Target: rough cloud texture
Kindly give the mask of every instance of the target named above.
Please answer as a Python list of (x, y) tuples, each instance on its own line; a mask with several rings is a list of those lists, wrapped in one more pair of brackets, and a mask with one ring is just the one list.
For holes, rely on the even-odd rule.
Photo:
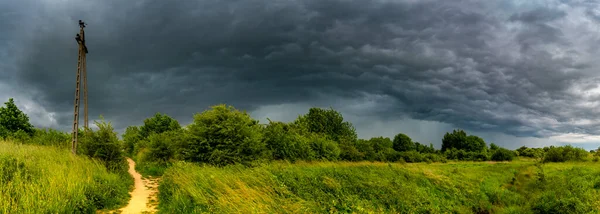
[[(74, 36), (78, 31), (77, 19), (87, 21), (86, 37), (89, 50), (88, 59), (90, 110), (91, 120), (102, 114), (120, 130), (129, 125), (136, 125), (157, 111), (166, 113), (185, 123), (191, 122), (191, 115), (217, 103), (227, 103), (261, 116), (291, 120), (311, 106), (339, 108), (356, 125), (361, 136), (391, 135), (408, 129), (421, 140), (437, 139), (454, 128), (461, 128), (499, 140), (510, 140), (497, 144), (515, 147), (516, 143), (541, 145), (561, 142), (598, 143), (600, 111), (598, 102), (600, 91), (598, 68), (600, 53), (600, 5), (586, 1), (479, 1), (383, 0), (361, 1), (332, 0), (166, 1), (153, 0), (38, 1), (0, 1), (0, 99), (15, 97), (31, 116), (34, 124), (68, 130), (72, 119), (76, 57), (77, 51)], [(384, 133), (375, 124), (390, 129)]]

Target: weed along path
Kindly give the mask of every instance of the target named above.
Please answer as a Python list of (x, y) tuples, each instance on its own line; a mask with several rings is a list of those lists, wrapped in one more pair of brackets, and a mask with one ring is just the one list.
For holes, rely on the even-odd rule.
[(134, 190), (130, 192), (131, 198), (127, 206), (119, 210), (119, 213), (128, 214), (153, 213), (156, 212), (154, 204), (149, 202), (155, 202), (157, 194), (157, 184), (156, 180), (143, 179), (141, 175), (135, 170), (135, 163), (132, 159), (128, 158), (127, 159), (129, 166), (128, 172), (131, 174), (135, 181)]

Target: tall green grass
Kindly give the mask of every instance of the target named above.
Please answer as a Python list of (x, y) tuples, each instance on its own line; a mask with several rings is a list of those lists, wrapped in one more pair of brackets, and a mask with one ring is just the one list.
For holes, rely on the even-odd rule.
[(0, 141), (0, 213), (93, 213), (100, 209), (110, 209), (117, 208), (126, 204), (129, 198), (128, 190), (133, 181), (129, 175), (109, 173), (102, 163), (90, 159), (82, 156), (74, 156), (66, 149), (47, 146), (24, 145)]
[(356, 213), (597, 213), (600, 206), (600, 164), (588, 162), (584, 163), (568, 163), (537, 165), (533, 162), (517, 161), (510, 163), (481, 163), (465, 162), (424, 164), (397, 164), (361, 162), (355, 163), (342, 162), (338, 163), (274, 163), (258, 167), (248, 168), (241, 166), (230, 166), (222, 168), (180, 162), (166, 170), (159, 187), (159, 209), (161, 213), (327, 213), (331, 212)]

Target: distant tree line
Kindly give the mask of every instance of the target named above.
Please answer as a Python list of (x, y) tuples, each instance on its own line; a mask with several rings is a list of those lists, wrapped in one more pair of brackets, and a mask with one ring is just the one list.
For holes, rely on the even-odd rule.
[[(268, 124), (262, 125), (247, 113), (221, 103), (193, 116), (193, 122), (184, 128), (178, 121), (164, 114), (158, 113), (143, 121), (143, 125), (127, 127), (120, 141), (109, 122), (97, 122), (98, 130), (81, 130), (79, 153), (102, 160), (111, 168), (121, 170), (124, 155), (133, 157), (138, 161), (149, 163), (167, 163), (178, 160), (216, 165), (221, 166), (231, 164), (250, 164), (262, 161), (283, 160), (292, 162), (301, 161), (372, 161), (395, 162), (445, 162), (449, 160), (464, 161), (512, 161), (516, 156), (534, 158), (547, 162), (584, 161), (591, 154), (583, 149), (570, 146), (535, 148), (522, 147), (516, 150), (502, 148), (492, 143), (488, 145), (481, 137), (467, 134), (464, 130), (455, 130), (443, 135), (441, 149), (435, 149), (432, 144), (424, 144), (413, 141), (407, 134), (399, 133), (391, 139), (386, 137), (375, 137), (368, 139), (359, 139), (353, 125), (334, 109), (310, 108), (307, 113), (288, 123), (269, 120)], [(0, 138), (26, 143), (56, 146), (66, 148), (70, 146), (71, 134), (49, 129), (36, 129), (29, 122), (29, 118), (16, 107), (12, 98), (0, 110)], [(595, 161), (598, 153), (594, 150)]]
[(258, 160), (315, 161), (321, 160), (332, 161), (373, 161), (396, 162), (445, 162), (449, 160), (464, 161), (510, 161), (519, 156), (535, 158), (545, 161), (557, 162), (575, 160), (584, 160), (590, 154), (582, 149), (570, 146), (537, 148), (528, 148), (524, 147), (514, 151), (493, 144), (488, 145), (481, 137), (467, 134), (464, 130), (456, 130), (443, 136), (441, 149), (435, 149), (431, 143), (429, 145), (415, 142), (405, 134), (399, 133), (391, 139), (386, 137), (376, 137), (369, 139), (358, 139), (356, 131), (352, 124), (344, 120), (343, 116), (333, 109), (311, 108), (307, 113), (288, 123), (269, 120), (267, 125), (261, 125), (247, 113), (223, 104), (214, 106), (208, 110), (194, 115), (193, 123), (184, 128), (174, 119), (164, 114), (158, 113), (152, 117), (146, 119), (141, 127), (129, 126), (123, 135), (123, 145), (126, 154), (133, 156), (143, 162), (157, 162), (162, 163), (174, 160), (180, 160), (217, 165), (240, 164), (249, 164)]

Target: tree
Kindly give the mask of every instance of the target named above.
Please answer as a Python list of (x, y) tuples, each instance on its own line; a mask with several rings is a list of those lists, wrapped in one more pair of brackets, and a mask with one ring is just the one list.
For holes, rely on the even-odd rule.
[(145, 153), (143, 152), (141, 156), (143, 161), (149, 161), (154, 162), (165, 163), (175, 157), (176, 148), (180, 145), (183, 139), (184, 135), (183, 130), (175, 130), (163, 132), (159, 134), (153, 133), (146, 139), (147, 143), (147, 149)]
[(434, 153), (435, 151), (432, 144), (431, 144), (428, 146), (427, 146), (423, 144), (418, 143), (420, 142), (415, 142), (415, 148), (417, 152), (422, 153)]
[(257, 120), (252, 119), (246, 112), (238, 111), (233, 106), (220, 105), (212, 106), (211, 109), (195, 115), (193, 123), (188, 126), (190, 137), (182, 155), (187, 161), (206, 162), (216, 165), (223, 165), (239, 163), (248, 163), (255, 160), (265, 158), (266, 154), (266, 148), (265, 144), (262, 140), (262, 129)]
[(344, 120), (343, 116), (338, 112), (331, 108), (330, 109), (314, 108), (310, 108), (308, 113), (297, 118), (294, 122), (297, 126), (298, 124), (309, 132), (314, 133), (325, 134), (326, 137), (337, 142), (344, 140), (357, 141), (357, 134), (355, 129), (352, 124)]
[(398, 133), (394, 138), (393, 143), (393, 149), (400, 152), (407, 151), (411, 151), (415, 150), (415, 145), (410, 137), (402, 133)]
[(393, 148), (393, 143), (391, 139), (386, 137), (374, 137), (369, 140), (369, 142), (370, 142), (375, 153), (376, 153), (387, 150), (389, 148)]
[(469, 136), (462, 130), (453, 130), (453, 132), (445, 134), (442, 140), (442, 152), (453, 148), (470, 152), (482, 152), (486, 150), (486, 144), (484, 140), (479, 137), (473, 135)]
[(139, 134), (142, 139), (146, 138), (153, 133), (159, 134), (164, 132), (177, 130), (182, 128), (181, 127), (177, 120), (174, 119), (165, 114), (157, 113), (152, 117), (144, 120), (144, 125), (140, 127)]
[(487, 146), (486, 145), (485, 141), (481, 138), (477, 136), (472, 135), (468, 135), (470, 136), (467, 136), (465, 144), (463, 145), (463, 149), (465, 149), (467, 151), (477, 152), (481, 152), (486, 151)]
[(123, 135), (122, 134), (123, 141), (123, 145), (124, 153), (131, 156), (134, 155), (134, 150), (137, 143), (142, 139), (140, 133), (140, 129), (136, 126), (130, 126), (128, 127), (127, 127)]
[(5, 107), (0, 107), (0, 137), (6, 137), (8, 134), (15, 133), (20, 130), (32, 136), (34, 132), (34, 127), (30, 124), (28, 116), (19, 109), (15, 104), (13, 98), (9, 98), (8, 102), (5, 103)]

